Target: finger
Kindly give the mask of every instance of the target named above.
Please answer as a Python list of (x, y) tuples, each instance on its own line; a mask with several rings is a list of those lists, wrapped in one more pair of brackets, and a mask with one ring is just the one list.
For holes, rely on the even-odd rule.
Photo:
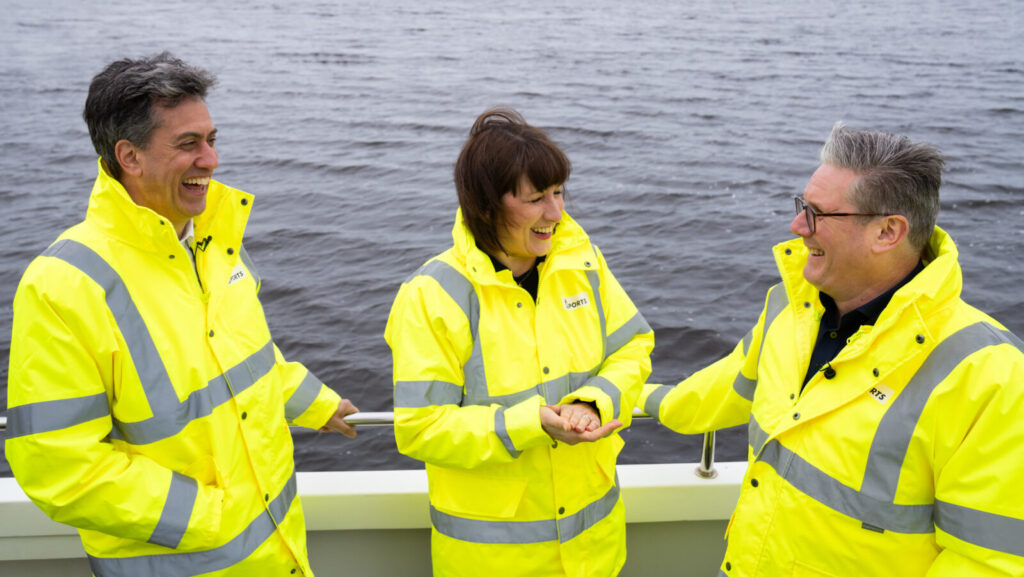
[(611, 419), (609, 422), (602, 426), (586, 433), (583, 435), (589, 440), (596, 440), (604, 437), (612, 433), (612, 432), (623, 424), (617, 419)]

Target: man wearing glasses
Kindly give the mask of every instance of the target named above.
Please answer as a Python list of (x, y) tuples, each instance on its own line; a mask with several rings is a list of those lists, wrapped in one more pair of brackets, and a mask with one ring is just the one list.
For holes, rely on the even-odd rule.
[(718, 575), (850, 575), (951, 576), (1024, 574), (1024, 376), (1024, 343), (999, 323), (961, 300), (962, 277), (955, 246), (949, 235), (936, 226), (943, 159), (937, 148), (894, 135), (851, 130), (837, 123), (821, 153), (821, 164), (797, 201), (791, 231), (800, 237), (774, 247), (782, 282), (770, 289), (761, 318), (729, 355), (673, 387), (649, 385), (639, 402), (649, 414), (677, 432), (695, 433), (748, 423), (749, 462), (739, 500), (727, 533), (727, 550)]

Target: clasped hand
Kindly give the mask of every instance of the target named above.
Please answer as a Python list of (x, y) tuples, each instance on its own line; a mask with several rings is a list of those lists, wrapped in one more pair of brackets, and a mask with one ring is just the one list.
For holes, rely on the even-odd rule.
[(541, 423), (544, 430), (552, 439), (572, 445), (582, 442), (593, 442), (609, 435), (623, 424), (617, 419), (612, 419), (601, 426), (600, 417), (596, 410), (586, 402), (555, 406), (545, 405), (540, 408)]

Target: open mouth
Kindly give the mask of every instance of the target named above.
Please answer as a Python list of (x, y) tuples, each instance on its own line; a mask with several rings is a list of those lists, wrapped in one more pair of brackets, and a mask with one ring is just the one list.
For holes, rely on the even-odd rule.
[(189, 191), (198, 193), (205, 191), (211, 179), (210, 177), (193, 177), (191, 178), (187, 178), (183, 180), (183, 186)]
[(558, 224), (555, 224), (547, 227), (543, 227), (531, 228), (531, 231), (536, 235), (544, 239), (549, 238), (554, 232)]

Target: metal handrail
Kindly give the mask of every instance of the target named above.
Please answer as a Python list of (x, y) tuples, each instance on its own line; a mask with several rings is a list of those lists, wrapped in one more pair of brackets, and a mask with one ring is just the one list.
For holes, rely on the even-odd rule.
[[(717, 477), (717, 472), (714, 466), (715, 431), (704, 433), (703, 443), (700, 462), (695, 470), (695, 475), (701, 478), (710, 479)], [(361, 412), (349, 415), (344, 418), (345, 422), (353, 426), (393, 426), (394, 418), (393, 412)], [(633, 419), (646, 419), (651, 417), (638, 408), (634, 408)], [(7, 422), (7, 417), (0, 416), (0, 431), (6, 430)]]

